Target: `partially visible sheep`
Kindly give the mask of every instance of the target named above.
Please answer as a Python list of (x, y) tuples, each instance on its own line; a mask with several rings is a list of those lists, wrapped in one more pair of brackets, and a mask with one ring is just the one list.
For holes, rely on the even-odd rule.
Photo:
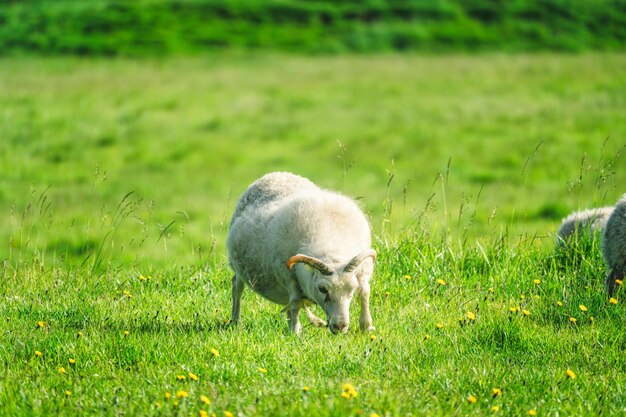
[(607, 266), (607, 273), (606, 286), (609, 295), (613, 294), (616, 284), (616, 280), (622, 280), (626, 274), (626, 195), (625, 193), (617, 203), (612, 213), (607, 222), (602, 245), (602, 253)]
[(600, 208), (589, 209), (572, 213), (563, 220), (557, 234), (557, 245), (562, 247), (571, 242), (571, 240), (581, 236), (581, 234), (586, 234), (592, 238), (603, 233), (606, 227), (607, 221), (613, 210), (613, 207), (604, 207)]
[(277, 172), (265, 175), (249, 186), (239, 200), (232, 218), (227, 239), (227, 248), (230, 264), (235, 273), (232, 282), (232, 324), (238, 324), (240, 317), (240, 301), (245, 285), (269, 300), (285, 306), (288, 313), (290, 329), (296, 333), (300, 332), (299, 310), (303, 307), (313, 325), (324, 326), (325, 322), (309, 311), (309, 305), (317, 304), (325, 310), (330, 330), (334, 333), (347, 331), (349, 324), (349, 305), (355, 292), (359, 293), (361, 305), (360, 328), (365, 331), (374, 329), (369, 309), (369, 283), (377, 253), (371, 248), (371, 234), (369, 224), (365, 216), (353, 200), (338, 193), (321, 189), (305, 178), (287, 172)]

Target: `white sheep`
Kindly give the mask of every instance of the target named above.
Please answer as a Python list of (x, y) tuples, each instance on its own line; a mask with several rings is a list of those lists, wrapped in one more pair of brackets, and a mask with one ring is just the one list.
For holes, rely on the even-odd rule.
[(572, 213), (563, 220), (557, 234), (557, 244), (561, 247), (563, 247), (582, 234), (586, 234), (592, 238), (602, 234), (606, 227), (607, 221), (613, 210), (613, 207), (604, 207), (600, 208), (589, 209)]
[(606, 285), (609, 295), (613, 294), (616, 284), (616, 280), (623, 280), (626, 273), (626, 195), (625, 193), (617, 203), (612, 213), (607, 222), (602, 244), (602, 253), (607, 266), (607, 272)]
[(231, 323), (239, 323), (241, 295), (246, 284), (256, 292), (271, 301), (287, 307), (290, 331), (300, 333), (299, 310), (303, 308), (311, 322), (317, 326), (326, 326), (325, 322), (310, 311), (310, 304), (317, 304), (325, 310), (330, 330), (334, 333), (346, 333), (349, 325), (349, 305), (355, 292), (359, 293), (361, 306), (360, 315), (360, 327), (362, 331), (374, 330), (369, 308), (370, 281), (377, 253), (371, 247), (371, 234), (368, 220), (353, 200), (340, 194), (320, 188), (307, 179), (287, 172), (276, 172), (265, 175), (250, 185), (239, 200), (231, 221), (227, 241), (229, 263), (235, 274), (232, 280), (232, 310)]

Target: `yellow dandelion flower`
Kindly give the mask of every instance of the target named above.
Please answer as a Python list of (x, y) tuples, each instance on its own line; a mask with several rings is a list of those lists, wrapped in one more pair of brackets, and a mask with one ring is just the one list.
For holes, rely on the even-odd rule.
[(441, 286), (445, 286), (446, 284), (446, 282), (442, 279), (438, 279), (436, 280), (437, 284), (439, 284)]
[(535, 285), (539, 285), (541, 282), (541, 280), (539, 279), (534, 279), (533, 282)]
[(189, 378), (195, 381), (199, 381), (197, 380), (199, 379), (197, 375), (191, 372), (188, 373)]
[(308, 392), (310, 391), (310, 387), (306, 386), (303, 386), (302, 389), (303, 392)]
[(66, 371), (64, 367), (60, 367), (58, 370), (59, 373), (62, 374), (66, 374)]
[(139, 278), (140, 281), (147, 281), (147, 277), (143, 276), (145, 275), (140, 275)]
[(526, 298), (526, 297), (523, 293), (520, 297), (521, 300), (525, 300)]
[(358, 396), (358, 393), (355, 387), (350, 383), (344, 383), (343, 385), (342, 383), (342, 388), (343, 392), (341, 394), (342, 397), (346, 399), (354, 398)]
[(493, 388), (492, 391), (492, 396), (495, 397), (496, 397), (502, 394), (502, 393), (501, 389), (497, 388)]
[(128, 337), (130, 333), (129, 331), (124, 331), (123, 333), (124, 337)]
[(491, 407), (491, 411), (494, 412), (496, 412), (500, 410), (500, 407), (496, 405), (495, 405)]
[(574, 379), (576, 378), (576, 374), (570, 369), (567, 369), (566, 374), (567, 378)]
[(573, 317), (570, 317), (569, 320), (572, 324), (576, 324), (577, 323), (577, 319)]
[(489, 287), (488, 290), (489, 293), (493, 293), (494, 291), (495, 290), (491, 287)]
[(72, 392), (70, 390), (66, 390), (65, 393), (66, 397), (67, 397), (71, 396)]
[(165, 398), (168, 399), (172, 398), (171, 397), (171, 393), (170, 392), (166, 392), (165, 394)]
[(181, 381), (186, 380), (186, 377), (183, 375), (177, 375), (176, 378), (176, 380)]
[(385, 297), (389, 297), (390, 296), (390, 292), (386, 291), (384, 294)]
[(372, 412), (369, 417), (380, 417), (380, 415), (374, 412)]
[(187, 398), (189, 396), (188, 392), (187, 392), (183, 390), (179, 390), (178, 392), (177, 390), (176, 396), (179, 398)]
[(536, 416), (537, 415), (537, 411), (533, 409), (532, 409), (528, 411), (528, 415), (532, 416)]
[(471, 321), (474, 321), (476, 319), (476, 315), (472, 312), (468, 311), (466, 313), (467, 318)]
[(123, 296), (125, 296), (129, 298), (133, 298), (132, 294), (128, 290), (124, 290), (123, 292)]
[(469, 395), (467, 398), (467, 401), (472, 404), (475, 404), (478, 400), (476, 399), (478, 398), (473, 395)]
[(370, 335), (370, 340), (373, 341), (375, 341), (377, 338), (377, 336), (373, 334)]
[(46, 326), (46, 322), (42, 321), (38, 321), (37, 324), (38, 327), (41, 328), (42, 328)]
[(432, 337), (428, 334), (425, 334), (424, 336), (424, 340), (428, 340)]
[(227, 410), (224, 411), (224, 416), (227, 417), (234, 417), (234, 414), (231, 412)]
[(617, 279), (616, 278), (615, 283), (620, 286), (623, 285), (623, 280)]
[(556, 302), (557, 306), (562, 307), (563, 306), (563, 302), (559, 301)]
[(582, 312), (584, 312), (588, 311), (587, 307), (581, 304), (580, 303), (579, 308)]
[(70, 365), (74, 365), (76, 363), (75, 359), (71, 358), (69, 358), (68, 361)]
[(44, 354), (40, 351), (35, 351), (35, 355), (39, 357), (40, 357)]
[(200, 411), (199, 409), (199, 416), (202, 417), (209, 417), (209, 415), (207, 411), (201, 409)]
[(612, 304), (618, 304), (618, 300), (616, 298), (612, 297), (609, 299), (609, 303)]
[(404, 278), (406, 280), (410, 280), (413, 278), (409, 275), (404, 275), (403, 279)]
[(265, 368), (259, 367), (257, 368), (259, 372), (263, 374), (267, 373), (267, 370)]
[(527, 316), (531, 315), (530, 311), (529, 311), (525, 309), (523, 310), (522, 311), (523, 315), (526, 316)]
[(200, 401), (206, 405), (210, 405), (211, 403), (210, 399), (206, 396), (205, 395), (201, 395), (200, 397)]
[(211, 348), (210, 351), (213, 356), (218, 356), (220, 355), (218, 350), (214, 348)]
[(437, 329), (442, 329), (444, 326), (444, 324), (442, 323), (437, 323), (436, 326)]

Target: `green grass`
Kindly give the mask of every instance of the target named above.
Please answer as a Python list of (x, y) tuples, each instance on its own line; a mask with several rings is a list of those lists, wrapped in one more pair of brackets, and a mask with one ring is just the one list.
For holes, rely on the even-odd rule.
[[(583, 242), (580, 253), (554, 253), (552, 236), (562, 216), (575, 209), (613, 203), (623, 192), (624, 97), (626, 97), (625, 54), (539, 55), (493, 55), (432, 57), (388, 55), (304, 58), (279, 55), (227, 55), (159, 60), (7, 59), (0, 61), (0, 251), (2, 263), (0, 282), (0, 407), (2, 415), (198, 415), (200, 409), (223, 416), (225, 409), (237, 415), (486, 415), (495, 404), (503, 415), (525, 415), (533, 408), (541, 415), (617, 415), (625, 410), (624, 315), (622, 289), (617, 306), (609, 303), (603, 288), (604, 268), (597, 242)], [(224, 252), (225, 232), (237, 197), (253, 179), (270, 170), (290, 170), (358, 198), (372, 219), (379, 259), (372, 285), (373, 338), (357, 331), (358, 304), (353, 306), (351, 331), (343, 337), (306, 325), (300, 338), (290, 335), (280, 308), (249, 292), (244, 293), (241, 328), (229, 329), (230, 275)], [(359, 395), (349, 400), (341, 397), (343, 383), (352, 383)], [(492, 388), (501, 388), (502, 395), (492, 399)], [(210, 406), (200, 403), (201, 394), (212, 400)], [(575, 371), (576, 379), (566, 378), (567, 368)], [(174, 400), (179, 389), (190, 397)]]
[[(38, 268), (3, 269), (2, 355), (4, 366), (0, 392), (4, 415), (39, 414), (72, 415), (96, 414), (111, 415), (197, 415), (200, 409), (223, 415), (224, 409), (242, 415), (358, 415), (361, 409), (367, 415), (404, 415), (411, 412), (432, 415), (485, 415), (496, 404), (503, 414), (524, 415), (533, 408), (542, 415), (569, 414), (617, 414), (624, 409), (624, 304), (609, 305), (602, 287), (602, 268), (597, 249), (574, 265), (526, 246), (516, 250), (506, 242), (489, 245), (484, 251), (474, 248), (455, 251), (422, 236), (409, 235), (392, 244), (378, 243), (380, 260), (373, 285), (372, 308), (377, 329), (372, 336), (356, 331), (357, 307), (353, 308), (351, 332), (338, 337), (325, 330), (306, 325), (300, 338), (287, 333), (287, 323), (279, 308), (247, 292), (243, 300), (242, 328), (233, 329), (223, 325), (229, 310), (229, 272), (223, 263), (211, 263), (203, 270), (162, 270), (144, 281), (134, 270), (113, 271), (97, 278), (82, 271)], [(352, 383), (359, 395), (347, 400), (341, 396), (343, 383)], [(180, 400), (166, 399), (166, 391), (174, 396), (181, 389), (190, 395)], [(201, 394), (212, 400), (208, 407), (199, 402)], [(492, 399), (492, 388), (502, 389), (502, 395)], [(575, 371), (576, 379), (567, 379), (566, 370)], [(475, 405), (466, 400), (471, 394), (479, 400)], [(198, 376), (198, 382), (189, 379), (189, 371)], [(476, 315), (469, 321), (467, 311)]]

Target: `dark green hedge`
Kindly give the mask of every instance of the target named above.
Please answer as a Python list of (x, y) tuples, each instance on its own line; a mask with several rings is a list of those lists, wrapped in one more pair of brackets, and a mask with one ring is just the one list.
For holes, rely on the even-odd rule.
[(440, 51), (484, 50), (552, 50), (623, 49), (626, 45), (626, 0), (362, 0), (311, 1), (313, 0), (34, 0), (5, 1), (0, 6), (0, 54), (20, 53), (111, 55), (150, 55), (197, 52), (226, 48), (287, 50), (307, 53), (352, 51), (367, 52), (395, 50)]

